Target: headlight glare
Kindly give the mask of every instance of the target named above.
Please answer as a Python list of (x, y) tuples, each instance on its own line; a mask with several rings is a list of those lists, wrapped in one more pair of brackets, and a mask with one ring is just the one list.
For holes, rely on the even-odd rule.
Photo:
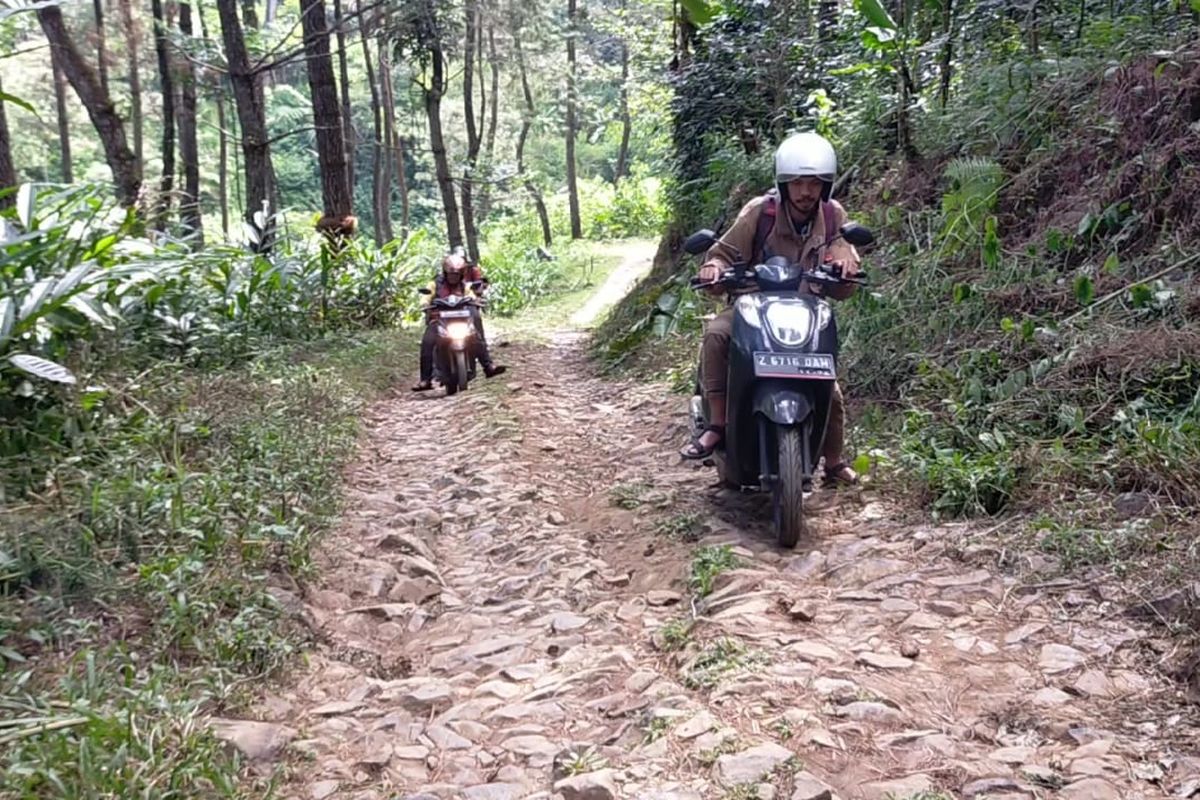
[(798, 346), (804, 344), (811, 336), (813, 325), (813, 314), (807, 306), (801, 303), (789, 303), (777, 302), (768, 306), (765, 316), (771, 335), (784, 346)]

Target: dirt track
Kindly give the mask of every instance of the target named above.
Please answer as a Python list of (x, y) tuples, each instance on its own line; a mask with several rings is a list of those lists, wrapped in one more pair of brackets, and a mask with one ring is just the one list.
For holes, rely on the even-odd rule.
[[(325, 542), (320, 582), (292, 600), (323, 641), (292, 684), (264, 694), (255, 712), (266, 724), (230, 723), (225, 732), (267, 762), (282, 759), (293, 768), (281, 796), (301, 798), (611, 798), (869, 798), (960, 798), (1157, 798), (1200, 785), (1197, 730), (1179, 715), (1143, 631), (1090, 587), (1053, 580), (1030, 586), (995, 570), (999, 555), (970, 526), (915, 524), (873, 492), (814, 497), (814, 537), (792, 552), (779, 551), (769, 537), (765, 503), (715, 488), (713, 472), (679, 463), (684, 399), (657, 385), (613, 383), (593, 377), (577, 337), (563, 336), (554, 347), (520, 343), (502, 351), (513, 372), (455, 398), (399, 390), (371, 408), (359, 458), (347, 472), (349, 502), (343, 526)], [(712, 594), (698, 599), (687, 583), (697, 548), (729, 544), (742, 566), (718, 576)]]

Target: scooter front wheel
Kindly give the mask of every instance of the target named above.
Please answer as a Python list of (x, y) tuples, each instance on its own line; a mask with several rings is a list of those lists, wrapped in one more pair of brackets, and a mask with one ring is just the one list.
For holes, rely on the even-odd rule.
[(455, 352), (454, 357), (454, 374), (452, 379), (458, 390), (467, 390), (469, 381), (468, 363), (465, 351), (460, 350)]
[(781, 547), (793, 548), (807, 534), (803, 498), (803, 489), (805, 481), (804, 454), (806, 445), (804, 432), (801, 428), (780, 426), (776, 428), (778, 447), (778, 477), (773, 489), (773, 501), (777, 541)]

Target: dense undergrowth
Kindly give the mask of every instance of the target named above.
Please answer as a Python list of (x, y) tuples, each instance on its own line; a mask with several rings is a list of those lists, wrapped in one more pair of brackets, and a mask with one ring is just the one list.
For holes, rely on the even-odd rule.
[[(282, 215), (281, 235), (269, 256), (235, 244), (211, 244), (201, 251), (142, 231), (138, 220), (111, 206), (101, 186), (24, 187), (16, 208), (1, 215), (0, 273), (0, 565), (0, 797), (264, 797), (270, 781), (238, 782), (239, 764), (210, 736), (201, 720), (214, 713), (236, 713), (246, 687), (291, 665), (308, 633), (290, 609), (299, 585), (311, 577), (313, 545), (338, 515), (341, 467), (353, 449), (362, 405), (416, 371), (416, 336), (399, 328), (419, 320), (419, 287), (432, 278), (445, 248), (426, 231), (379, 248), (359, 237), (335, 256)], [(491, 311), (501, 317), (571, 291), (587, 280), (596, 256), (586, 241), (540, 252), (537, 221), (513, 214), (485, 230), (484, 267), (492, 283)], [(588, 230), (611, 237), (644, 232), (660, 213), (650, 184), (630, 180), (615, 192), (598, 188), (586, 194)], [(557, 234), (566, 228), (565, 197), (550, 202)], [(612, 216), (626, 206), (642, 214)]]
[[(875, 117), (851, 111), (831, 120), (821, 109), (795, 127), (830, 125), (853, 175), (841, 197), (851, 215), (875, 229), (878, 243), (864, 254), (873, 286), (839, 307), (843, 377), (852, 406), (859, 466), (943, 518), (1030, 511), (1025, 524), (1008, 526), (1065, 569), (1095, 566), (1177, 584), (1200, 563), (1190, 515), (1200, 500), (1200, 261), (1200, 51), (1167, 35), (1148, 33), (1142, 20), (1102, 21), (1080, 32), (1088, 51), (1059, 59), (993, 61), (969, 66), (945, 111), (925, 108), (912, 129), (919, 158), (888, 151)], [(690, 391), (702, 315), (715, 310), (685, 290), (697, 262), (680, 254), (681, 238), (696, 227), (723, 227), (746, 199), (770, 186), (770, 151), (747, 156), (735, 137), (713, 138), (703, 174), (675, 187), (674, 225), (662, 243), (654, 273), (607, 321), (596, 340), (597, 356), (610, 367), (667, 375), (680, 391)]]

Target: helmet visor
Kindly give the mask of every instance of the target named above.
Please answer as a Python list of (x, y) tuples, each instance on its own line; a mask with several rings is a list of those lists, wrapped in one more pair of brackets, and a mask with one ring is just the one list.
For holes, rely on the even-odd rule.
[(816, 178), (827, 183), (832, 183), (835, 177), (831, 174), (819, 174), (811, 172), (803, 172), (799, 173), (781, 173), (776, 177), (780, 183), (788, 183), (806, 178)]

